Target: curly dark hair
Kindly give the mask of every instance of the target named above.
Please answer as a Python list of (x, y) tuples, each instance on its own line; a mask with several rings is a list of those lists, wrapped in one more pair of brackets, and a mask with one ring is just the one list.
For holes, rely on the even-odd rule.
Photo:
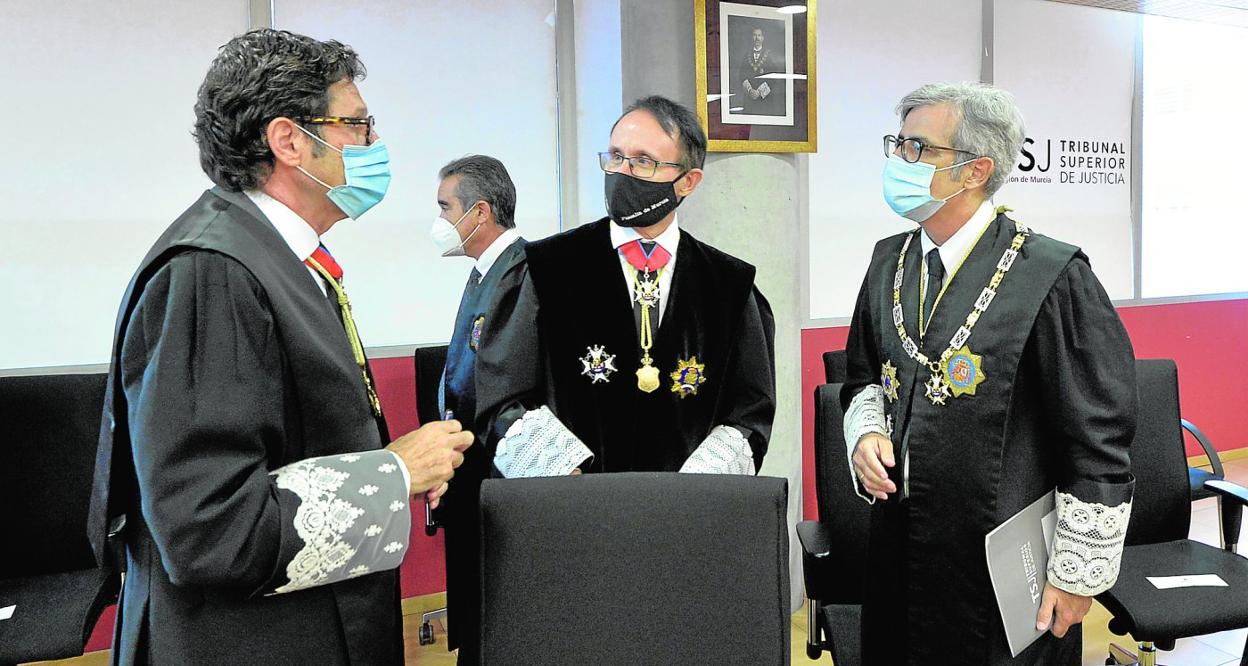
[(258, 189), (271, 173), (274, 157), (267, 143), (266, 131), (269, 122), (275, 118), (326, 115), (330, 86), (344, 80), (353, 81), (365, 77), (366, 71), (353, 48), (336, 41), (321, 41), (287, 31), (257, 29), (236, 37), (221, 47), (198, 91), (194, 109), (196, 117), (193, 134), (199, 148), (201, 167), (214, 183), (230, 191)]

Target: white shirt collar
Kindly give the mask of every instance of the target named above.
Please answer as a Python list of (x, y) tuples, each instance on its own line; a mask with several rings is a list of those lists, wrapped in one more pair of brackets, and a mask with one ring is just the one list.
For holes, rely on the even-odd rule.
[(510, 228), (505, 230), (485, 249), (477, 260), (475, 266), (482, 278), (486, 275), (503, 252), (519, 238), (519, 232), (514, 228)]
[[(635, 240), (649, 240), (640, 235), (635, 228), (619, 226), (612, 219), (609, 223), (612, 246), (617, 249), (626, 244)], [(674, 258), (676, 254), (680, 236), (678, 215), (676, 216), (666, 230), (653, 240), (665, 249)]]
[(260, 190), (243, 192), (259, 209), (274, 227), (296, 256), (301, 262), (310, 257), (320, 244), (319, 238), (312, 226), (286, 205)]
[(925, 230), (921, 234), (921, 247), (925, 258), (931, 249), (939, 247), (940, 257), (946, 273), (945, 281), (947, 282), (959, 268), (963, 258), (967, 255), (986, 227), (994, 218), (994, 207), (991, 201), (985, 200), (968, 221), (940, 246), (936, 246)]

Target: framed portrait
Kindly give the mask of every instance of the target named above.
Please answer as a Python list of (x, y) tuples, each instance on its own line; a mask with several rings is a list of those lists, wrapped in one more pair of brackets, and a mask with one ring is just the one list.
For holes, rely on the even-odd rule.
[(746, 2), (695, 0), (695, 46), (698, 114), (708, 138), (708, 150), (735, 152), (814, 152), (817, 146), (815, 72), (815, 0), (753, 0)]

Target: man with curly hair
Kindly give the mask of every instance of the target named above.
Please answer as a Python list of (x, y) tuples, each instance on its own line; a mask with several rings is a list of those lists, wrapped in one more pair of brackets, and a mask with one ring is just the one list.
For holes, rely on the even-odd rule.
[(128, 664), (254, 663), (393, 664), (404, 660), (397, 568), (408, 546), (411, 498), (436, 504), (473, 437), (452, 420), (431, 424), (391, 442), (343, 286), (343, 270), (318, 238), (342, 218), (358, 218), (382, 199), (390, 181), (387, 154), (355, 82), (366, 73), (354, 50), (342, 44), (268, 29), (245, 33), (223, 46), (197, 93), (195, 133), (203, 169), (217, 186), (206, 192), (166, 230), (141, 263), (123, 298), (117, 321), (90, 518), (92, 543), (99, 557), (123, 559), (127, 569), (114, 635), (113, 662)]

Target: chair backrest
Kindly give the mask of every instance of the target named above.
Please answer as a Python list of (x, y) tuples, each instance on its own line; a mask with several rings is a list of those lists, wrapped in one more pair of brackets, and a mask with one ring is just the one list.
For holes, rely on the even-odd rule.
[(825, 372), (825, 381), (828, 383), (842, 383), (846, 381), (847, 375), (847, 358), (845, 350), (825, 351), (822, 356)]
[(416, 386), (416, 404), (419, 423), (424, 424), (442, 419), (438, 407), (438, 389), (447, 359), (448, 345), (436, 345), (416, 348), (414, 352), (414, 362)]
[(870, 522), (870, 505), (857, 496), (852, 485), (843, 432), (844, 416), (840, 401), (841, 383), (817, 386), (815, 393), (815, 443), (816, 491), (820, 522), (830, 527), (837, 541), (829, 556), (836, 564), (825, 569), (836, 572), (836, 577), (824, 577), (819, 581), (829, 587), (819, 591), (821, 602), (836, 604), (861, 604), (864, 596), (862, 571), (866, 568), (868, 535)]
[(97, 567), (87, 536), (87, 517), (100, 430), (106, 373), (0, 377), (0, 505), (4, 518), (3, 530), (5, 547), (0, 548), (0, 578), (13, 578), (90, 569)]
[(1190, 525), (1191, 500), (1184, 443), (1181, 429), (1177, 371), (1174, 361), (1167, 359), (1136, 360), (1139, 406), (1136, 433), (1130, 449), (1132, 471), (1136, 478), (1132, 510), (1126, 541), (1127, 545), (1148, 544), (1187, 538)]
[(719, 663), (788, 664), (791, 649), (786, 479), (766, 477), (663, 473), (620, 473), (551, 478), (485, 480), (481, 488), (482, 580), (483, 600), (482, 655), (484, 664)]

